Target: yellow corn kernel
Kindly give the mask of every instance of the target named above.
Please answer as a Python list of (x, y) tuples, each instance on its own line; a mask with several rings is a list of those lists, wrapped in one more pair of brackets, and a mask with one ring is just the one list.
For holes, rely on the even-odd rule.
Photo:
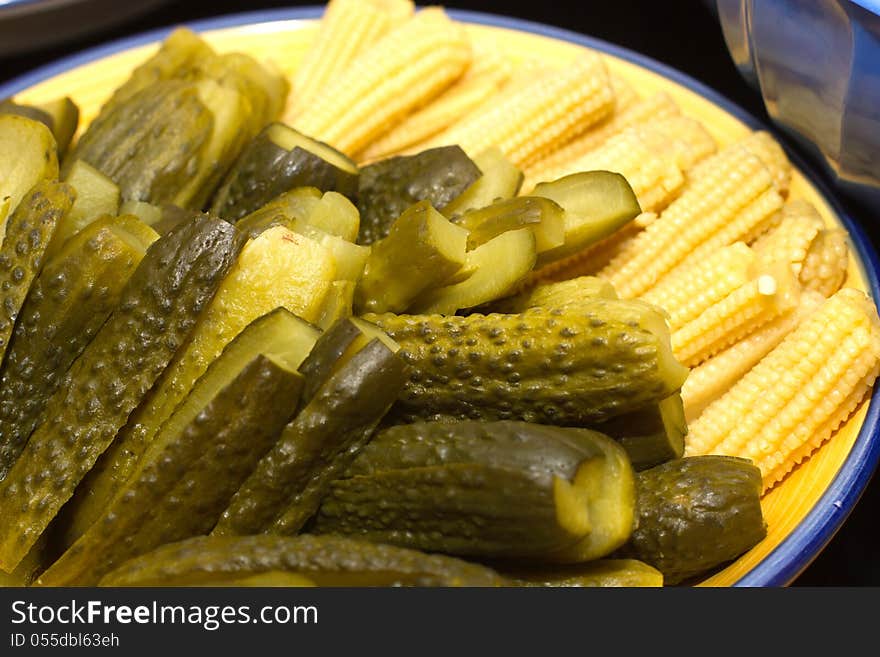
[(389, 131), (368, 146), (358, 157), (363, 161), (369, 161), (397, 154), (410, 147), (415, 146), (439, 133), (486, 102), (490, 98), (497, 94), (510, 74), (510, 65), (502, 56), (491, 51), (483, 53), (475, 52), (473, 63), (462, 77), (427, 105), (406, 117)]
[(804, 288), (815, 290), (827, 297), (832, 295), (843, 285), (846, 279), (849, 260), (849, 252), (846, 233), (842, 229), (833, 228), (821, 230), (810, 246), (805, 257), (799, 276)]
[(538, 270), (532, 272), (526, 282), (528, 286), (536, 281), (563, 281), (582, 276), (594, 275), (610, 262), (618, 254), (624, 250), (633, 239), (651, 223), (658, 218), (656, 213), (644, 212), (639, 215), (606, 238), (569, 257), (548, 264)]
[(573, 137), (600, 121), (612, 112), (614, 99), (606, 66), (600, 56), (590, 53), (582, 55), (566, 66), (548, 75), (542, 75), (495, 99), (428, 142), (426, 147), (457, 144), (470, 154), (479, 153), (493, 146), (499, 147), (513, 164), (521, 168), (527, 167)]
[(681, 195), (660, 213), (660, 217), (642, 232), (598, 274), (610, 280), (622, 298), (631, 298), (643, 294), (688, 257), (695, 255), (694, 262), (722, 246), (752, 239), (765, 230), (784, 201), (774, 189), (770, 174), (762, 161), (739, 144), (732, 144), (700, 165), (701, 175), (690, 180)]
[(693, 422), (710, 403), (722, 395), (730, 388), (804, 320), (821, 305), (825, 298), (819, 293), (810, 290), (801, 292), (800, 302), (795, 308), (779, 316), (691, 370), (682, 388), (681, 393), (687, 422)]
[(742, 241), (719, 249), (711, 258), (704, 259), (688, 267), (679, 268), (674, 274), (663, 278), (659, 283), (638, 298), (661, 307), (668, 313), (670, 328), (674, 330), (680, 328), (745, 284), (751, 279), (756, 256), (753, 250)]
[(803, 264), (811, 245), (825, 224), (815, 207), (810, 203), (801, 199), (787, 202), (782, 208), (780, 223), (770, 231), (756, 240), (752, 246), (761, 261), (766, 262), (789, 262), (795, 274), (800, 274)]
[(854, 409), (874, 382), (880, 362), (880, 323), (875, 305), (863, 291), (844, 287), (828, 299), (746, 374), (726, 393), (710, 404), (689, 428), (686, 447), (686, 455), (713, 453), (751, 458), (762, 471), (766, 491), (830, 436)]
[[(552, 151), (529, 167), (525, 174), (535, 183), (556, 178), (552, 171), (573, 171), (570, 165), (582, 156), (599, 147), (612, 137), (633, 126), (678, 115), (681, 111), (674, 100), (665, 92), (658, 92), (644, 99), (639, 99), (627, 105), (627, 95), (624, 95), (624, 105), (616, 102), (613, 113), (607, 118), (567, 143)], [(615, 96), (619, 99), (618, 90), (615, 86)]]
[(414, 10), (414, 4), (409, 0), (330, 0), (320, 21), (316, 38), (296, 71), (291, 98), (292, 104), (284, 119), (290, 123), (306, 107), (311, 104), (324, 87), (335, 77), (361, 52), (370, 46), (396, 25), (410, 17)]
[(673, 332), (671, 337), (673, 351), (677, 359), (687, 366), (693, 367), (728, 347), (763, 325), (797, 305), (800, 289), (797, 279), (787, 266), (779, 265), (760, 274), (739, 287)]
[(440, 7), (429, 7), (421, 10), (362, 52), (337, 76), (322, 91), (293, 121), (293, 126), (312, 137), (328, 143), (352, 157), (414, 109), (425, 104), (461, 76), (471, 62), (471, 46), (463, 26), (451, 20)]

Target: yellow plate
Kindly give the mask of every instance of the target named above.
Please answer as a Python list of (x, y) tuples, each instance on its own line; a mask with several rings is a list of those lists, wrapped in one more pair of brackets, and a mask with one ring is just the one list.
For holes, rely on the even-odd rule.
[[(754, 586), (787, 585), (807, 567), (843, 522), (870, 477), (880, 453), (876, 437), (877, 403), (863, 404), (835, 436), (762, 500), (769, 530), (766, 539), (735, 562), (699, 582), (711, 586)], [(625, 79), (643, 95), (662, 90), (670, 94), (686, 114), (700, 120), (722, 146), (758, 127), (746, 114), (695, 81), (639, 55), (569, 32), (522, 21), (482, 14), (450, 11), (452, 16), (465, 22), (474, 40), (490, 46), (516, 60), (538, 58), (549, 63), (565, 63), (587, 48), (602, 52), (611, 70)], [(0, 89), (0, 97), (14, 94), (21, 102), (42, 102), (67, 94), (81, 107), (81, 126), (92, 119), (111, 92), (126, 79), (133, 67), (150, 55), (167, 32), (161, 31), (124, 40), (51, 65)], [(218, 51), (243, 51), (275, 63), (284, 73), (293, 74), (315, 32), (318, 8), (309, 8), (244, 14), (193, 24)], [(857, 225), (842, 215), (829, 196), (814, 183), (815, 177), (797, 162), (791, 185), (791, 197), (812, 201), (829, 225), (841, 225), (849, 231), (851, 259), (846, 285), (870, 291), (877, 302), (877, 262), (869, 242)]]

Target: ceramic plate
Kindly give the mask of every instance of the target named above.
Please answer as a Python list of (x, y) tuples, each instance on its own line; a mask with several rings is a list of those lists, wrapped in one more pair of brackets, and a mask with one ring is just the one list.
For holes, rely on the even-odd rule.
[[(707, 576), (700, 584), (715, 586), (778, 586), (790, 584), (824, 548), (857, 502), (880, 458), (880, 439), (877, 434), (879, 407), (876, 391), (870, 401), (864, 403), (836, 435), (762, 500), (769, 529), (767, 538), (732, 564)], [(585, 48), (603, 53), (611, 70), (630, 82), (643, 96), (663, 89), (672, 95), (685, 114), (701, 120), (722, 146), (752, 130), (767, 127), (701, 83), (644, 56), (582, 35), (535, 23), (480, 13), (449, 11), (454, 18), (466, 23), (473, 39), (503, 51), (516, 60), (526, 55), (560, 63), (570, 60)], [(132, 68), (153, 52), (169, 30), (159, 30), (108, 44), (49, 65), (0, 87), (0, 96), (15, 95), (22, 101), (42, 101), (68, 94), (81, 106), (83, 123), (91, 119), (114, 88), (125, 80)], [(190, 25), (220, 51), (240, 50), (274, 62), (284, 71), (292, 74), (312, 39), (322, 8), (314, 7), (232, 15)], [(790, 154), (795, 167), (790, 196), (810, 200), (830, 224), (842, 225), (849, 233), (851, 256), (847, 285), (866, 290), (878, 301), (880, 264), (866, 234), (852, 217), (847, 216), (813, 171), (794, 154)]]

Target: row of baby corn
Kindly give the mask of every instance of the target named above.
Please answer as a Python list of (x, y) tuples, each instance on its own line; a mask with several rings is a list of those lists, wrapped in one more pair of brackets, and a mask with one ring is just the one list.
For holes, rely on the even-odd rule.
[(670, 96), (662, 91), (643, 97), (626, 82), (609, 73), (601, 56), (586, 53), (560, 69), (520, 62), (515, 68), (499, 54), (471, 45), (464, 29), (436, 6), (416, 11), (410, 0), (331, 0), (308, 57), (298, 70), (285, 120), (363, 162), (455, 143), (473, 156), (494, 146), (526, 174), (521, 193), (527, 193), (538, 183), (578, 171), (603, 169), (625, 175), (645, 212), (618, 232), (577, 255), (533, 273), (529, 282), (572, 280), (587, 274), (607, 279), (622, 298), (642, 298), (667, 311), (675, 353), (692, 371), (682, 391), (689, 425), (688, 454), (719, 453), (751, 457), (763, 472), (767, 490), (829, 437), (867, 395), (880, 368), (880, 327), (875, 306), (864, 293), (844, 286), (849, 259), (845, 232), (828, 226), (812, 205), (788, 197), (792, 169), (784, 152), (768, 133), (757, 131), (721, 149), (701, 123), (684, 115)]

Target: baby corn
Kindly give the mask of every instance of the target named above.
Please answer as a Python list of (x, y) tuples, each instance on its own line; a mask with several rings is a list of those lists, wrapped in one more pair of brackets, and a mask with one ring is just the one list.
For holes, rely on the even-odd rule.
[(321, 90), (341, 72), (361, 52), (370, 46), (391, 29), (411, 16), (415, 5), (409, 0), (330, 0), (320, 21), (316, 39), (296, 71), (293, 87), (292, 104), (284, 119), (289, 123), (316, 99)]
[(681, 392), (687, 422), (693, 422), (708, 405), (727, 391), (758, 362), (775, 347), (795, 328), (820, 306), (825, 298), (817, 292), (808, 290), (801, 293), (800, 301), (795, 309), (783, 314), (754, 331), (731, 346), (692, 369), (682, 388)]
[(324, 141), (351, 156), (355, 155), (414, 109), (428, 102), (462, 75), (471, 62), (471, 45), (462, 25), (453, 22), (440, 7), (430, 7), (419, 11), (411, 18), (392, 30), (355, 58), (293, 121), (294, 127), (311, 137)]
[(795, 274), (800, 274), (802, 267), (812, 243), (825, 226), (824, 221), (813, 205), (806, 201), (798, 200), (788, 202), (782, 209), (780, 223), (767, 233), (756, 240), (752, 246), (759, 258), (764, 262), (789, 262)]
[(569, 142), (550, 152), (526, 171), (527, 176), (535, 183), (559, 177), (555, 172), (561, 171), (568, 172), (574, 171), (573, 165), (579, 158), (601, 146), (609, 139), (631, 127), (679, 115), (679, 107), (667, 93), (659, 92), (644, 99), (631, 99), (624, 86), (612, 84), (616, 100), (613, 113), (606, 119)]
[(672, 332), (672, 346), (676, 358), (688, 367), (693, 367), (735, 343), (756, 329), (796, 306), (800, 290), (797, 279), (786, 265), (777, 265), (772, 269), (760, 274), (734, 290), (690, 321)]
[(847, 241), (845, 232), (840, 228), (822, 229), (812, 242), (804, 260), (799, 276), (804, 288), (818, 291), (826, 297), (831, 295), (839, 289), (846, 279), (849, 258)]
[(686, 454), (724, 454), (749, 458), (762, 470), (765, 492), (826, 440), (857, 407), (876, 378), (880, 361), (880, 322), (875, 305), (866, 294), (853, 288), (843, 288), (827, 300), (745, 375), (726, 393), (710, 404), (689, 428)]
[(748, 241), (757, 237), (771, 224), (777, 211), (782, 207), (783, 200), (774, 187), (770, 172), (763, 162), (737, 142), (698, 165), (700, 176), (694, 176), (679, 196), (607, 266), (598, 274), (609, 279), (623, 299), (642, 295), (687, 258), (694, 262), (721, 247), (739, 241)]
[(548, 75), (542, 75), (497, 98), (477, 112), (463, 119), (427, 143), (425, 148), (436, 146), (456, 144), (472, 155), (494, 146), (499, 147), (515, 166), (524, 168), (539, 160), (551, 151), (609, 115), (613, 109), (614, 98), (605, 64), (600, 56), (590, 53), (582, 55), (565, 67)]
[(368, 146), (358, 157), (363, 161), (369, 161), (397, 154), (434, 136), (479, 107), (498, 92), (510, 75), (510, 65), (505, 59), (496, 53), (489, 51), (484, 53), (475, 53), (472, 65), (461, 78), (426, 106), (410, 114), (389, 131)]

